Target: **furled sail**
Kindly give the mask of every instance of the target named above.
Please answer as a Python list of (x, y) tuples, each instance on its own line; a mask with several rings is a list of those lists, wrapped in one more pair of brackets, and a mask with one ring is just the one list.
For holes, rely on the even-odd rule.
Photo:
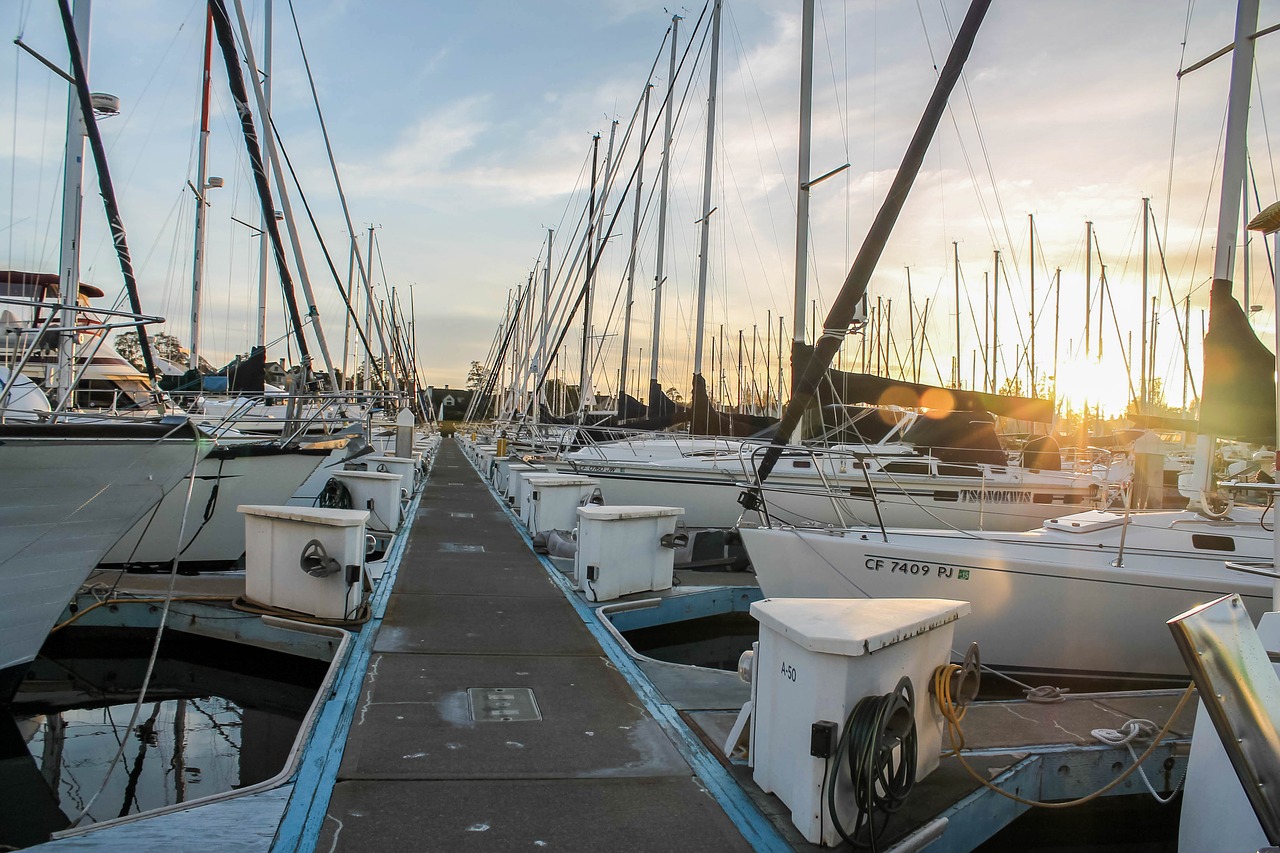
[(1273, 444), (1276, 439), (1276, 387), (1274, 355), (1258, 340), (1243, 310), (1231, 291), (1230, 280), (1215, 280), (1211, 289), (1209, 326), (1204, 341), (1204, 373), (1200, 419), (1200, 432), (1260, 444)]
[[(1055, 400), (1000, 395), (968, 390), (947, 388), (828, 368), (825, 378), (819, 383), (817, 391), (821, 405), (864, 403), (874, 405), (896, 405), (905, 408), (926, 408), (991, 413), (1003, 417), (1046, 424), (1053, 423)], [(793, 369), (803, 372), (808, 359), (812, 358), (814, 348), (801, 344), (793, 344), (793, 354), (805, 362), (793, 364)]]

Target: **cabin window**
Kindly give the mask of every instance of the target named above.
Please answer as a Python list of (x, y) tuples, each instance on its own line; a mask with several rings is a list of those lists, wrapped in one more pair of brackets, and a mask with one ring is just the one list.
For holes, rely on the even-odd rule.
[(1050, 494), (1036, 493), (1033, 496), (1033, 503), (1040, 504), (1052, 504), (1054, 501), (1054, 496)]
[(1232, 552), (1235, 551), (1234, 541), (1233, 537), (1207, 534), (1192, 534), (1192, 543), (1194, 548), (1202, 550), (1208, 550)]
[(916, 461), (912, 462), (902, 461), (896, 461), (885, 464), (882, 470), (891, 474), (924, 475), (930, 474), (930, 467), (928, 462)]
[(933, 493), (933, 500), (936, 502), (957, 502), (959, 497), (959, 493), (954, 491), (937, 491)]
[(982, 472), (977, 466), (960, 465), (950, 464), (939, 464), (937, 473), (941, 476), (968, 477), (976, 477), (981, 476)]

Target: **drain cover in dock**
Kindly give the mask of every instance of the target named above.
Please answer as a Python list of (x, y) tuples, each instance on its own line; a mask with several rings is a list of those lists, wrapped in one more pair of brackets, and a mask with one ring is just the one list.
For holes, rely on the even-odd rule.
[(479, 722), (537, 721), (542, 719), (531, 688), (468, 688), (472, 720)]

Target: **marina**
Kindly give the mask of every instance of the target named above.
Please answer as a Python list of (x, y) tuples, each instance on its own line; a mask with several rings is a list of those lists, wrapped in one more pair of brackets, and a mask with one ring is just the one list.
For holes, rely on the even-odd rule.
[[(704, 572), (685, 572), (654, 613), (653, 591), (594, 606), (572, 590), (561, 561), (535, 555), (530, 538), (453, 440), (446, 440), (391, 552), (394, 560), (374, 592), (372, 617), (324, 680), (331, 694), (309, 712), (295, 747), (294, 770), (248, 790), (59, 833), (41, 849), (159, 848), (186, 834), (216, 832), (227, 849), (400, 849), (410, 841), (422, 849), (488, 849), (491, 845), (628, 843), (660, 850), (674, 837), (695, 849), (813, 849), (793, 828), (785, 805), (756, 786), (742, 757), (724, 757), (722, 746), (751, 690), (734, 672), (659, 660), (637, 652), (623, 636), (640, 626), (743, 611), (760, 596), (754, 587), (695, 583)], [(1069, 800), (1090, 794), (1133, 765), (1127, 749), (1089, 741), (1088, 730), (1140, 718), (1169, 723), (1183, 690), (1071, 696), (1058, 704), (1000, 700), (974, 703), (965, 718), (965, 760), (1026, 799)], [(884, 829), (892, 846), (921, 831), (939, 835), (931, 849), (976, 850), (1026, 809), (987, 791), (946, 757)], [(1154, 791), (1170, 794), (1185, 774), (1192, 717), (1185, 706), (1145, 764)], [(146, 622), (124, 612), (155, 607), (99, 607), (77, 621), (99, 625)], [(1115, 790), (1125, 799), (1148, 799), (1139, 776), (1132, 775)], [(206, 580), (235, 588), (235, 578), (207, 576), (186, 580), (186, 595)], [(205, 631), (198, 613), (183, 612), (184, 631)], [(672, 604), (684, 596), (708, 598), (700, 603)], [(616, 819), (582, 821), (584, 812)]]
[(12, 113), (0, 147), (0, 243), (0, 636), (0, 851), (493, 851), (498, 849), (923, 853), (1247, 853), (1280, 849), (1280, 441), (1280, 180), (1270, 154), (1263, 83), (1276, 69), (1272, 0), (1163, 4), (706, 0), (698, 6), (392, 3), (296, 7), (292, 0), (203, 0), (187, 7), (23, 0), (6, 8), (15, 61), (0, 66)]

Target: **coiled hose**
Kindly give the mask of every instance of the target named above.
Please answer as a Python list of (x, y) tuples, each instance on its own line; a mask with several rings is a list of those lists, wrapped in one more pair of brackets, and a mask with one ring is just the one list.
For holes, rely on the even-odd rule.
[[(881, 828), (891, 814), (901, 806), (914, 784), (917, 764), (918, 736), (915, 724), (915, 695), (910, 679), (904, 676), (891, 694), (863, 697), (846, 720), (834, 756), (835, 769), (829, 776), (826, 793), (827, 805), (833, 826), (845, 841), (856, 847), (877, 850), (877, 817), (883, 816)], [(842, 766), (847, 767), (857, 813), (852, 833), (846, 830), (839, 817), (836, 794)]]

